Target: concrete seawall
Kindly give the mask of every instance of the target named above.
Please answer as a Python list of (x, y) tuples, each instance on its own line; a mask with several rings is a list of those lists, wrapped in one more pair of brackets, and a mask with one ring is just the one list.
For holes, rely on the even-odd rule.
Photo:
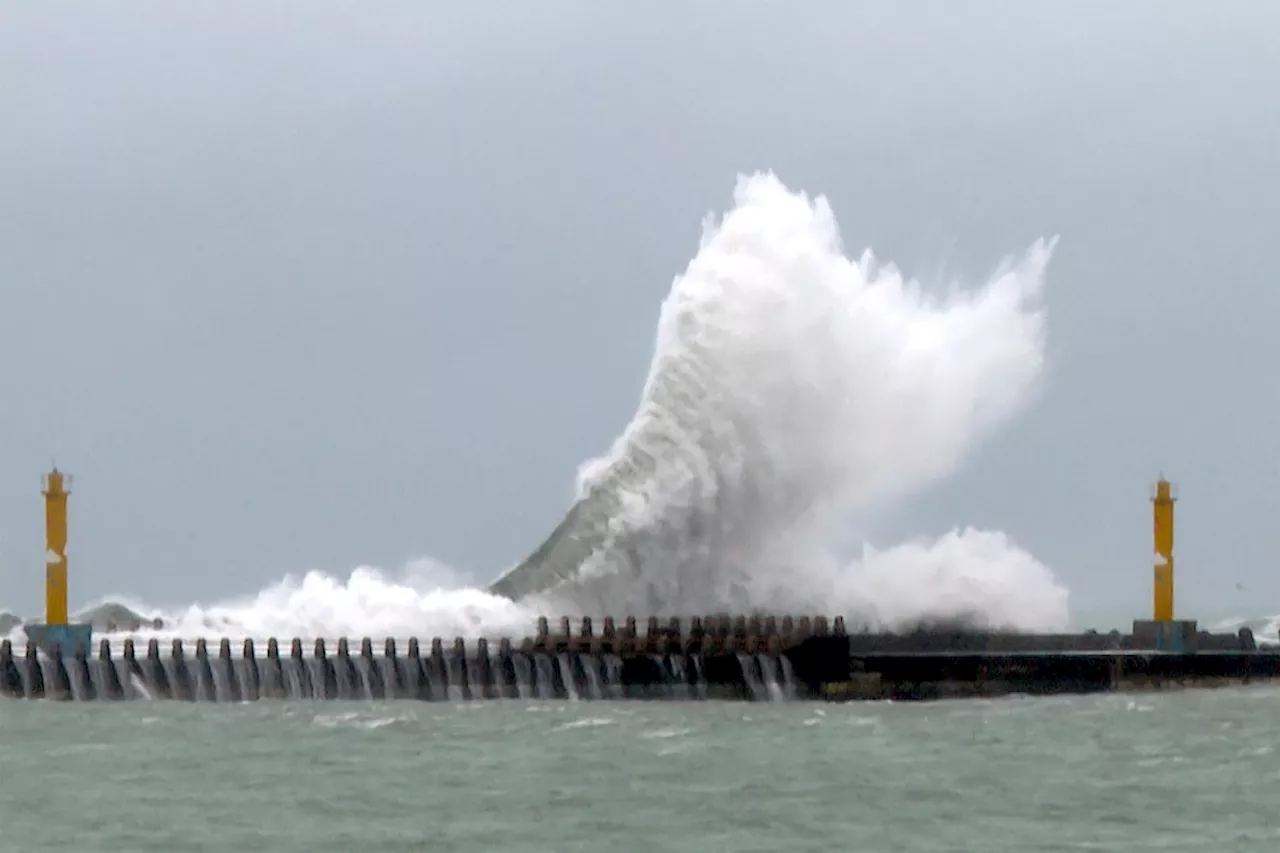
[(100, 640), (96, 649), (16, 649), (9, 640), (0, 644), (0, 693), (15, 698), (78, 700), (171, 699), (187, 701), (325, 700), (656, 699), (782, 700), (787, 699), (927, 699), (1019, 693), (1058, 693), (1255, 683), (1280, 679), (1280, 651), (1256, 648), (1251, 634), (1195, 634), (1184, 652), (1155, 651), (1140, 633), (1034, 635), (931, 629), (902, 634), (848, 634), (842, 618), (710, 616), (686, 620), (649, 618), (643, 632), (632, 617), (619, 626), (606, 618), (597, 633), (590, 619), (583, 619), (575, 633), (565, 617), (553, 632), (546, 619), (539, 620), (535, 636), (523, 639), (431, 639), (425, 647), (416, 640), (313, 640), (219, 641), (213, 648), (204, 640)]

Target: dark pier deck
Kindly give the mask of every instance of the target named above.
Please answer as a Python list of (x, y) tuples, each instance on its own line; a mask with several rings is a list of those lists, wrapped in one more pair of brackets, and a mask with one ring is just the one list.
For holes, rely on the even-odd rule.
[(354, 647), (347, 640), (235, 641), (220, 639), (214, 649), (204, 640), (99, 640), (96, 649), (16, 649), (9, 640), (0, 644), (0, 693), (10, 697), (73, 700), (170, 699), (192, 701), (321, 700), (392, 700), (451, 701), (497, 699), (919, 700), (1002, 695), (1068, 693), (1249, 684), (1280, 679), (1280, 650), (1258, 648), (1249, 630), (1223, 635), (1197, 631), (1194, 622), (1136, 623), (1132, 632), (1039, 635), (933, 628), (898, 634), (848, 633), (841, 618), (708, 616), (689, 619), (649, 620), (642, 631), (630, 617), (620, 626), (605, 618), (598, 631), (584, 618), (575, 633), (566, 617), (555, 632), (541, 619), (534, 636), (515, 642), (509, 639), (432, 638), (424, 648), (415, 637), (405, 641), (361, 639)]

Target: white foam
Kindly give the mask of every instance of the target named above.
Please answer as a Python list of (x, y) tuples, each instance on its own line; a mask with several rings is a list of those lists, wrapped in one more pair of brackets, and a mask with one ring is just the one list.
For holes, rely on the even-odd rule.
[[(844, 534), (954, 473), (973, 450), (1034, 400), (1043, 363), (1045, 317), (1040, 297), (1053, 242), (1037, 242), (1021, 259), (1006, 261), (982, 286), (933, 294), (866, 252), (855, 259), (847, 257), (828, 201), (790, 191), (771, 173), (740, 178), (733, 207), (718, 224), (708, 219), (698, 253), (673, 285), (659, 319), (654, 358), (637, 413), (606, 455), (582, 466), (579, 492), (586, 508), (558, 537), (571, 545), (591, 541), (593, 551), (575, 578), (547, 594), (548, 605), (594, 612), (701, 612), (716, 608), (870, 610), (891, 623), (954, 612), (1023, 628), (1062, 627), (1067, 621), (1066, 592), (1043, 566), (998, 534), (956, 533), (841, 565), (831, 546)], [(567, 549), (547, 549), (548, 559), (563, 559)]]
[(1271, 646), (1280, 646), (1280, 614), (1267, 617), (1255, 618), (1237, 618), (1225, 619), (1212, 626), (1210, 630), (1215, 633), (1237, 633), (1241, 628), (1248, 627), (1253, 634), (1256, 643)]
[[(401, 638), (522, 636), (532, 633), (537, 615), (526, 608), (466, 584), (466, 578), (434, 560), (417, 560), (395, 573), (368, 567), (355, 568), (346, 579), (317, 571), (286, 577), (254, 595), (205, 605), (196, 603), (182, 608), (162, 608), (114, 597), (108, 602), (91, 605), (77, 616), (98, 623), (99, 635), (171, 638), (249, 638), (261, 641), (269, 637), (290, 638), (386, 637)], [(158, 617), (165, 624), (159, 631), (145, 624)], [(131, 615), (144, 623), (137, 631), (128, 626)], [(107, 618), (118, 627), (114, 633), (105, 629)]]

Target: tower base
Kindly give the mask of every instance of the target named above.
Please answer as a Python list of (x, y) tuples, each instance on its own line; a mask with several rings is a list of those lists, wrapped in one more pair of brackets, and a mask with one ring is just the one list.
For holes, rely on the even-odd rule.
[(59, 656), (66, 657), (74, 655), (78, 647), (82, 646), (87, 654), (91, 651), (92, 625), (88, 623), (78, 624), (33, 624), (24, 626), (24, 630), (30, 642), (35, 645), (47, 654), (52, 655), (54, 647), (58, 648)]
[(1196, 620), (1171, 620), (1167, 621), (1147, 620), (1135, 620), (1133, 626), (1134, 648), (1181, 653), (1193, 653), (1197, 651), (1198, 630)]

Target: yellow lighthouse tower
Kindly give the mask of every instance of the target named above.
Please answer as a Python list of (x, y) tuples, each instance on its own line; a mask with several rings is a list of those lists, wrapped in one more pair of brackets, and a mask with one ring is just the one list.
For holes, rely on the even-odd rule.
[(81, 645), (87, 653), (90, 648), (92, 629), (90, 624), (69, 623), (67, 549), (68, 535), (67, 510), (70, 479), (55, 467), (44, 478), (44, 489), (46, 525), (45, 569), (46, 607), (45, 623), (26, 626), (27, 638), (48, 653), (57, 652), (62, 655), (73, 655)]
[(1153, 619), (1158, 622), (1171, 622), (1174, 618), (1174, 505), (1177, 499), (1173, 496), (1171, 484), (1162, 477), (1157, 482), (1152, 500), (1153, 508), (1153, 557), (1154, 563), (1153, 586)]
[(1138, 648), (1175, 653), (1191, 653), (1197, 649), (1198, 628), (1196, 620), (1174, 619), (1174, 505), (1177, 501), (1172, 485), (1161, 475), (1151, 493), (1153, 513), (1153, 618), (1134, 620), (1133, 638)]

